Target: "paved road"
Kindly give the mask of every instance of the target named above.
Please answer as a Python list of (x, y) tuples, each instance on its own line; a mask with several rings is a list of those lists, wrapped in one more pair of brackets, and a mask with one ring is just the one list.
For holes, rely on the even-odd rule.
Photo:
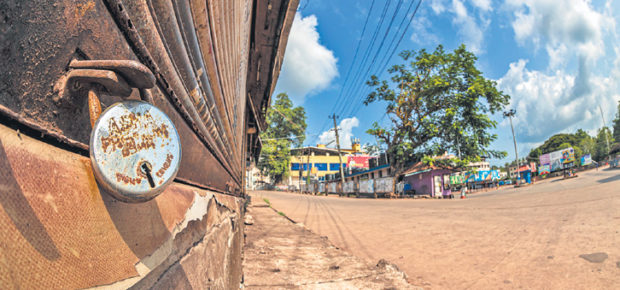
[[(563, 180), (557, 179), (518, 189), (510, 188), (474, 195), (467, 199), (441, 200), (409, 199), (403, 200), (363, 199), (300, 195), (291, 193), (261, 191), (252, 193), (253, 198), (268, 198), (275, 208), (318, 234), (326, 236), (336, 245), (372, 262), (384, 258), (396, 264), (407, 274), (412, 284), (435, 289), (541, 288), (564, 289), (620, 289), (620, 170), (600, 170), (580, 173), (578, 178)], [(590, 262), (579, 255), (605, 253), (586, 257), (594, 261), (608, 257), (601, 262)]]

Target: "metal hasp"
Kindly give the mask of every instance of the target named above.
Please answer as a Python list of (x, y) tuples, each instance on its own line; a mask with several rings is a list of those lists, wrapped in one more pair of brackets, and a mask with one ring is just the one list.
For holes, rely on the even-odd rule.
[(179, 136), (172, 122), (165, 113), (149, 103), (138, 101), (122, 101), (111, 106), (103, 112), (95, 124), (90, 139), (90, 156), (95, 176), (102, 186), (117, 199), (127, 202), (140, 202), (147, 201), (155, 197), (165, 189), (174, 179), (179, 168), (181, 157), (181, 149)]

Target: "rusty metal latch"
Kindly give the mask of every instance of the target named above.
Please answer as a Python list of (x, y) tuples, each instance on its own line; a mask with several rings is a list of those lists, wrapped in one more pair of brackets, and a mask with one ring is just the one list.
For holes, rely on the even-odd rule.
[[(68, 73), (63, 82), (60, 98), (69, 98), (87, 91), (90, 120), (92, 128), (89, 151), (94, 174), (100, 186), (104, 188), (117, 199), (126, 202), (141, 202), (150, 200), (160, 194), (176, 177), (181, 158), (181, 148), (179, 136), (174, 125), (167, 115), (152, 104), (152, 98), (149, 89), (155, 85), (155, 78), (149, 69), (139, 62), (126, 60), (73, 60), (69, 66), (72, 70)], [(125, 98), (131, 95), (133, 88), (139, 89), (142, 101), (128, 100), (115, 103), (102, 112), (98, 95), (104, 90), (110, 94)]]

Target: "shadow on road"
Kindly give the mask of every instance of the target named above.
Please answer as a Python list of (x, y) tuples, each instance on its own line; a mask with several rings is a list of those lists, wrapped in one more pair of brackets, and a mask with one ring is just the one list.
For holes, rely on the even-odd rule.
[(599, 183), (606, 183), (615, 181), (620, 180), (620, 173), (619, 175), (613, 176), (599, 180), (596, 181)]

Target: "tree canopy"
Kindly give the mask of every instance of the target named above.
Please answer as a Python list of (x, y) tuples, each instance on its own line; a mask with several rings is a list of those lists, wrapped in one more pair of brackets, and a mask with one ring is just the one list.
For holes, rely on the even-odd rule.
[(528, 159), (538, 161), (541, 155), (566, 148), (571, 147), (575, 150), (575, 155), (576, 159), (580, 159), (583, 155), (590, 154), (595, 161), (600, 161), (606, 158), (608, 154), (606, 134), (610, 144), (613, 144), (614, 139), (609, 128), (604, 127), (598, 131), (597, 137), (592, 137), (585, 131), (579, 128), (574, 134), (566, 133), (555, 134), (548, 139), (541, 145), (531, 150), (528, 156)]
[(267, 110), (267, 128), (260, 134), (263, 144), (258, 164), (258, 168), (265, 174), (270, 176), (273, 183), (278, 183), (288, 176), (290, 157), (290, 149), (292, 145), (298, 147), (302, 145), (305, 139), (305, 131), (307, 126), (305, 109), (302, 106), (294, 107), (292, 102), (286, 93), (281, 93), (277, 95), (273, 105)]
[(613, 138), (616, 142), (620, 142), (620, 102), (619, 100), (615, 118), (613, 121)]
[[(593, 138), (581, 129), (579, 129), (575, 134), (565, 133), (556, 134), (547, 139), (544, 143), (536, 148), (532, 149), (529, 154), (529, 159), (538, 161), (539, 157), (544, 154), (563, 149), (570, 147), (575, 148), (579, 146), (580, 144), (585, 143)], [(582, 156), (576, 156), (576, 158), (580, 158)], [(592, 152), (588, 150), (587, 154)], [(583, 152), (584, 150), (580, 150)]]
[(611, 130), (607, 127), (603, 127), (598, 131), (595, 143), (595, 148), (593, 154), (593, 158), (597, 161), (601, 161), (606, 159), (609, 155), (611, 146), (614, 142)]
[(387, 103), (386, 113), (391, 121), (390, 127), (381, 127), (376, 121), (367, 132), (375, 136), (388, 146), (387, 153), (390, 164), (397, 174), (409, 163), (421, 160), (425, 156), (439, 155), (446, 151), (461, 155), (465, 162), (477, 160), (481, 157), (504, 157), (507, 153), (488, 149), (489, 145), (498, 137), (488, 131), (498, 124), (488, 116), (499, 112), (508, 104), (510, 97), (497, 89), (494, 81), (486, 79), (475, 66), (476, 56), (462, 45), (452, 52), (448, 52), (440, 45), (431, 54), (424, 49), (417, 51), (406, 50), (400, 54), (405, 64), (395, 65), (387, 70), (391, 75), (390, 80), (381, 80), (375, 75), (366, 83), (375, 89), (367, 97), (364, 103), (367, 105), (372, 102), (383, 101)]

